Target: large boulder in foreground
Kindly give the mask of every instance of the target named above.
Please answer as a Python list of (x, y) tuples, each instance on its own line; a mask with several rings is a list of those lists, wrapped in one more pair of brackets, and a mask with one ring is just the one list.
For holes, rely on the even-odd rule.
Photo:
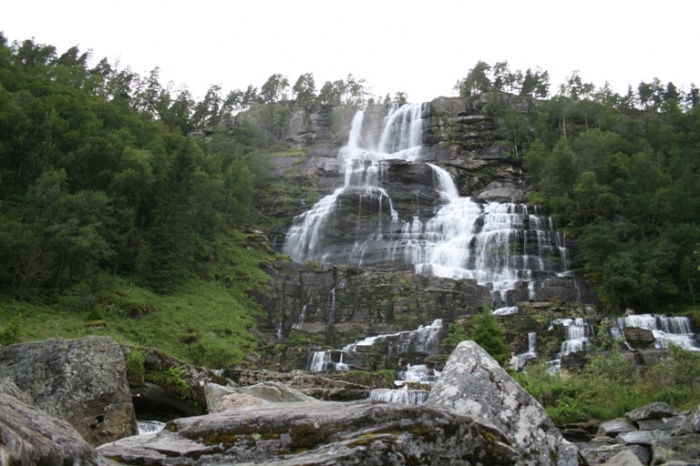
[(109, 337), (93, 336), (74, 340), (56, 339), (13, 345), (0, 350), (0, 378), (9, 378), (23, 391), (32, 397), (37, 406), (50, 415), (68, 421), (90, 444), (97, 445), (139, 433), (127, 379), (124, 356), (120, 345)]
[(463, 341), (458, 345), (449, 358), (440, 377), (433, 388), (425, 406), (447, 408), (457, 413), (489, 421), (501, 430), (515, 447), (519, 448), (527, 465), (561, 465), (572, 466), (586, 463), (575, 446), (563, 438), (559, 430), (553, 423), (542, 406), (513, 380), (501, 366), (483, 349), (473, 341)]
[(318, 402), (269, 403), (200, 416), (170, 421), (164, 430), (156, 434), (127, 438), (97, 448), (103, 456), (117, 464), (189, 465), (227, 464), (306, 465), (466, 465), (487, 464), (510, 465), (522, 464), (519, 454), (498, 430), (487, 423), (443, 409), (363, 401), (347, 402)]
[(102, 462), (95, 449), (81, 438), (80, 434), (68, 423), (48, 415), (34, 406), (30, 397), (18, 389), (10, 380), (0, 378), (0, 465), (40, 465), (51, 466), (74, 465), (96, 465)]

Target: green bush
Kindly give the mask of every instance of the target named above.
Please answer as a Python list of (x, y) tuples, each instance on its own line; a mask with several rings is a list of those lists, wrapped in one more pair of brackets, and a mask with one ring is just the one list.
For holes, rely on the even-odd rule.
[(505, 342), (504, 331), (501, 325), (489, 310), (484, 310), (483, 312), (472, 317), (471, 321), (473, 325), (471, 333), (471, 338), (493, 357), (497, 362), (503, 366), (507, 364), (509, 357), (508, 348)]
[(608, 345), (608, 350), (588, 355), (588, 364), (581, 370), (563, 374), (551, 373), (544, 364), (528, 366), (526, 374), (516, 374), (517, 381), (543, 405), (556, 424), (593, 420), (603, 421), (624, 416), (626, 412), (655, 401), (666, 402), (680, 409), (696, 406), (700, 401), (700, 392), (697, 388), (700, 383), (700, 355), (677, 347), (671, 349), (671, 358), (650, 367), (632, 365), (615, 345)]
[(187, 381), (187, 372), (184, 368), (172, 366), (165, 370), (146, 373), (146, 380), (159, 386), (169, 394), (181, 400), (194, 399), (196, 395)]
[(22, 342), (24, 333), (22, 317), (21, 314), (18, 314), (10, 319), (0, 333), (0, 345), (6, 346)]
[(126, 356), (125, 360), (127, 373), (127, 378), (130, 384), (136, 386), (143, 386), (145, 382), (145, 373), (144, 364), (146, 360), (145, 354), (140, 349), (132, 349)]

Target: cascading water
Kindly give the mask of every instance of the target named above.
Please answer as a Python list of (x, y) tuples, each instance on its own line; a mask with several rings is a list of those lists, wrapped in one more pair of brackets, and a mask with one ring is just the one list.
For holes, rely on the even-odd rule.
[(429, 355), (436, 354), (439, 350), (440, 341), (443, 328), (442, 319), (437, 319), (429, 326), (420, 326), (417, 330), (394, 333), (369, 337), (351, 344), (344, 347), (342, 350), (347, 352), (356, 351), (358, 347), (365, 346), (372, 346), (376, 344), (382, 344), (386, 346), (388, 355), (412, 353), (424, 353)]
[[(356, 195), (368, 205), (378, 205), (380, 214), (386, 210), (388, 214), (387, 222), (398, 222), (398, 214), (394, 211), (391, 200), (386, 191), (379, 186), (384, 160), (397, 159), (413, 162), (420, 155), (422, 122), (420, 105), (407, 105), (402, 107), (393, 106), (385, 120), (384, 127), (377, 149), (362, 148), (362, 131), (364, 112), (360, 111), (353, 118), (348, 143), (339, 153), (339, 157), (342, 161), (344, 184), (329, 195), (323, 198), (310, 209), (299, 217), (288, 233), (283, 251), (295, 261), (323, 260), (325, 255), (323, 238), (326, 226), (336, 210), (343, 195)], [(387, 216), (381, 214), (377, 232), (382, 230), (381, 220)]]
[(624, 338), (624, 331), (626, 327), (633, 327), (642, 329), (651, 330), (655, 339), (654, 347), (658, 348), (667, 348), (672, 344), (679, 346), (685, 349), (696, 351), (700, 351), (700, 346), (695, 342), (696, 337), (693, 331), (690, 319), (683, 316), (669, 316), (649, 314), (644, 314), (640, 315), (632, 315), (614, 319), (615, 326), (610, 330), (614, 339)]
[(560, 351), (555, 359), (548, 362), (551, 371), (558, 371), (561, 367), (561, 358), (567, 355), (578, 352), (586, 351), (589, 339), (595, 335), (595, 329), (591, 323), (585, 318), (563, 318), (561, 319), (556, 319), (550, 322), (549, 330), (553, 330), (555, 326), (562, 326), (564, 330), (564, 339), (560, 347)]
[(528, 351), (517, 355), (518, 365), (519, 370), (524, 367), (527, 361), (537, 358), (537, 348), (536, 339), (537, 335), (536, 332), (528, 332)]
[(359, 347), (369, 347), (380, 343), (389, 355), (418, 354), (432, 355), (438, 353), (443, 330), (442, 319), (436, 319), (430, 326), (421, 326), (416, 330), (379, 335), (366, 338), (347, 345), (339, 350), (328, 350), (311, 352), (306, 369), (313, 372), (320, 372), (330, 370), (346, 370), (350, 368), (345, 359), (352, 360)]
[(423, 364), (417, 365), (411, 365), (409, 364), (404, 371), (399, 372), (399, 379), (394, 382), (395, 385), (402, 388), (394, 389), (374, 389), (370, 394), (370, 399), (377, 401), (402, 404), (424, 405), (430, 393), (427, 388), (432, 387), (441, 373)]
[[(344, 184), (296, 219), (285, 240), (284, 252), (297, 262), (315, 261), (341, 263), (363, 266), (370, 264), (392, 265), (400, 268), (413, 267), (417, 273), (457, 279), (470, 278), (490, 288), (495, 302), (504, 305), (527, 299), (535, 299), (539, 280), (568, 272), (568, 257), (563, 234), (554, 231), (551, 220), (532, 207), (516, 203), (476, 202), (468, 197), (460, 197), (451, 175), (440, 167), (420, 161), (423, 126), (422, 105), (393, 106), (385, 119), (378, 143), (363, 139), (364, 112), (358, 112), (353, 119), (347, 145), (339, 152)], [(387, 167), (398, 160), (403, 163), (420, 164), (433, 174), (433, 186), (423, 187), (434, 190), (438, 206), (431, 215), (408, 216), (405, 208), (401, 219), (385, 186)], [(506, 296), (516, 288), (523, 290), (516, 298)], [(357, 236), (349, 237), (344, 236), (349, 229), (357, 232)]]

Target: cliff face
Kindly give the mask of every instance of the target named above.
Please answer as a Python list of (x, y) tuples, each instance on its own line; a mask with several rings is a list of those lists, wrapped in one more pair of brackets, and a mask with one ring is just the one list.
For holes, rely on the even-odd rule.
[[(488, 94), (468, 98), (440, 97), (422, 106), (422, 116), (425, 123), (421, 140), (423, 146), (421, 160), (433, 163), (446, 169), (453, 177), (462, 196), (473, 196), (480, 201), (523, 202), (528, 191), (528, 181), (522, 169), (515, 144), (505, 124), (488, 115), (485, 109), (492, 97)], [(342, 160), (338, 159), (340, 150), (347, 142), (353, 116), (357, 110), (350, 108), (334, 108), (327, 106), (292, 106), (284, 127), (284, 139), (289, 149), (269, 158), (274, 179), (256, 200), (256, 210), (276, 220), (267, 232), (279, 246), (294, 217), (304, 212), (321, 197), (329, 194), (343, 183)], [(415, 212), (422, 217), (433, 211), (438, 201), (435, 197), (432, 172), (424, 166), (412, 166), (400, 160), (388, 161), (385, 187), (394, 201), (394, 208), (402, 215)], [(375, 105), (365, 109), (362, 140), (377, 144), (382, 123), (389, 111), (389, 106)], [(524, 113), (533, 109), (537, 101), (519, 97), (499, 94), (504, 105)], [(346, 207), (351, 211), (357, 207), (350, 204)]]
[[(336, 347), (366, 336), (414, 329), (440, 318), (449, 322), (480, 311), (485, 305), (498, 307), (533, 301), (588, 302), (595, 300), (569, 272), (574, 254), (544, 215), (523, 204), (530, 186), (507, 124), (487, 112), (495, 99), (517, 113), (533, 111), (536, 101), (499, 94), (466, 98), (442, 97), (421, 105), (404, 107), (370, 106), (359, 116), (354, 109), (322, 107), (292, 108), (285, 132), (290, 149), (271, 156), (273, 182), (256, 200), (260, 212), (275, 222), (266, 230), (276, 249), (289, 255), (295, 262), (278, 264), (270, 269), (274, 293), (259, 300), (267, 312), (261, 327), (283, 341), (305, 335), (306, 342)], [(442, 248), (445, 230), (457, 234), (481, 232), (458, 240), (460, 253), (448, 248), (442, 255), (465, 254), (457, 274), (447, 278), (435, 263), (424, 257)], [(478, 275), (481, 268), (489, 268), (490, 277)], [(374, 367), (391, 368), (391, 362), (386, 361)], [(291, 361), (291, 368), (301, 366), (305, 361)], [(404, 354), (403, 363), (413, 357)]]

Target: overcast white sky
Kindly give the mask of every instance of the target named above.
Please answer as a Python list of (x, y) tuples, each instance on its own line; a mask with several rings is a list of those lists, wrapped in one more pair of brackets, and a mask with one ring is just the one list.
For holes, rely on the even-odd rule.
[(274, 73), (282, 73), (293, 85), (299, 75), (312, 71), (319, 89), (326, 80), (345, 79), (349, 73), (366, 80), (374, 95), (405, 91), (412, 102), (427, 101), (442, 95), (454, 95), (453, 86), (480, 59), (490, 63), (507, 60), (513, 70), (540, 67), (550, 73), (553, 92), (576, 69), (584, 80), (601, 87), (606, 80), (620, 93), (626, 92), (627, 86), (658, 77), (685, 89), (692, 82), (700, 86), (700, 61), (697, 52), (700, 41), (700, 2), (693, 0), (586, 0), (580, 1), (558, 0), (247, 0), (243, 1), (123, 0), (0, 0), (0, 29), (9, 41), (35, 38), (36, 42), (57, 46), (59, 54), (75, 44), (83, 51), (93, 49), (92, 65), (104, 57), (145, 76), (156, 66), (161, 68), (161, 84), (172, 81), (176, 88), (184, 85), (199, 99), (212, 84), (219, 84), (225, 92), (252, 84), (259, 87)]

